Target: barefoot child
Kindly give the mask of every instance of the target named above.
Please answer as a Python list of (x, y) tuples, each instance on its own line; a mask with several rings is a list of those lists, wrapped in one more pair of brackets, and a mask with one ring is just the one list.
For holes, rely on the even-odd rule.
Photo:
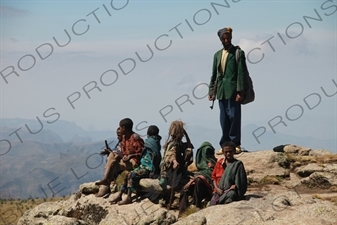
[(110, 184), (115, 178), (115, 174), (119, 171), (130, 171), (138, 167), (141, 154), (144, 147), (144, 142), (142, 138), (137, 134), (133, 130), (133, 121), (129, 118), (125, 118), (120, 121), (119, 126), (119, 130), (121, 137), (122, 135), (121, 142), (121, 153), (115, 152), (111, 152), (108, 157), (107, 163), (106, 164), (103, 179), (95, 183), (97, 185), (103, 186), (96, 195), (96, 197), (102, 197), (111, 192), (110, 188)]
[[(139, 183), (140, 179), (145, 178), (149, 178), (152, 173), (159, 173), (159, 165), (161, 160), (161, 156), (160, 152), (161, 146), (160, 144), (161, 136), (159, 136), (159, 130), (157, 126), (151, 125), (148, 129), (147, 133), (147, 137), (148, 137), (145, 141), (145, 143), (141, 158), (139, 167), (131, 171), (126, 177), (125, 182), (120, 191), (117, 197), (111, 201), (111, 204), (118, 203), (118, 205), (130, 204), (132, 202), (131, 198), (131, 194), (137, 190)], [(122, 200), (122, 196), (123, 192), (128, 194), (125, 200)]]
[[(187, 166), (191, 164), (193, 160), (193, 151), (192, 153), (193, 146), (185, 129), (184, 128), (184, 122), (176, 120), (171, 123), (169, 130), (169, 135), (168, 139), (164, 145), (164, 156), (163, 161), (161, 165), (161, 174), (159, 183), (164, 190), (168, 184), (168, 173), (167, 175), (168, 170), (172, 168), (174, 170), (179, 170), (178, 174), (179, 173), (183, 173), (187, 168)], [(185, 137), (187, 142), (183, 144), (182, 140), (185, 135)]]

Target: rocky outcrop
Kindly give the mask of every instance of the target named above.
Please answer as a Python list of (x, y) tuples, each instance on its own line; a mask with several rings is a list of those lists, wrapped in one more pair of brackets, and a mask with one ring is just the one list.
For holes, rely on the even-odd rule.
[(154, 204), (147, 199), (128, 205), (120, 206), (116, 205), (112, 205), (108, 202), (117, 194), (112, 195), (108, 198), (97, 198), (92, 194), (88, 195), (78, 194), (73, 196), (68, 200), (50, 203), (44, 203), (39, 205), (33, 209), (26, 212), (21, 218), (18, 223), (18, 225), (23, 225), (58, 224), (71, 225), (75, 224), (81, 225), (126, 224), (173, 224), (176, 220), (176, 215), (172, 212), (162, 207), (158, 204)]
[[(57, 224), (71, 225), (75, 224), (82, 225), (107, 225), (116, 224), (120, 225), (143, 224), (175, 224), (179, 225), (186, 224), (196, 225), (215, 224), (261, 224), (272, 225), (281, 224), (332, 225), (337, 224), (337, 155), (321, 150), (313, 150), (306, 148), (307, 152), (301, 149), (291, 152), (278, 152), (270, 151), (245, 152), (234, 156), (244, 162), (249, 182), (249, 186), (244, 200), (226, 205), (207, 207), (195, 213), (186, 214), (178, 220), (176, 211), (167, 209), (159, 204), (154, 203), (147, 199), (140, 200), (134, 199), (134, 203), (127, 205), (111, 205), (109, 201), (117, 195), (113, 194), (106, 198), (97, 198), (93, 195), (98, 192), (98, 187), (92, 183), (81, 184), (78, 193), (73, 195), (67, 200), (50, 203), (46, 202), (26, 212), (19, 221), (19, 225)], [(144, 189), (158, 192), (162, 191), (157, 180), (144, 179), (140, 181)]]
[(182, 220), (178, 221), (175, 225), (183, 225), (187, 221), (197, 221), (206, 218), (208, 224), (234, 224), (251, 225), (262, 224), (269, 225), (292, 224), (298, 225), (301, 224), (309, 225), (326, 224), (332, 225), (337, 223), (337, 207), (333, 203), (314, 198), (310, 195), (297, 193), (296, 190), (287, 189), (281, 186), (267, 185), (269, 186), (259, 191), (250, 190), (246, 196), (246, 199), (241, 201), (232, 203), (227, 205), (223, 205), (208, 207), (196, 213), (190, 215)]

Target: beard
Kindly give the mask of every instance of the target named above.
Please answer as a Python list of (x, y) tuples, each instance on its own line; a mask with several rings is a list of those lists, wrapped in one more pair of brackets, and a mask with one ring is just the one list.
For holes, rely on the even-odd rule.
[(223, 47), (226, 49), (227, 49), (233, 44), (230, 42), (228, 43), (223, 43)]

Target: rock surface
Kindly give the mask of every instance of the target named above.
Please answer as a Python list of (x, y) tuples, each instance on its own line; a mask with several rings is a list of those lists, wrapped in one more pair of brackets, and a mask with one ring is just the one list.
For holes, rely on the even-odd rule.
[[(93, 195), (99, 190), (92, 182), (81, 185), (78, 193), (73, 195), (67, 200), (50, 203), (43, 203), (28, 211), (22, 216), (17, 224), (22, 225), (60, 224), (67, 225), (107, 225), (116, 224), (120, 225), (143, 224), (162, 224), (166, 225), (173, 224), (181, 225), (186, 224), (196, 225), (215, 224), (259, 224), (274, 225), (278, 224), (337, 225), (337, 155), (323, 150), (316, 151), (306, 148), (297, 148), (288, 152), (275, 152), (271, 150), (252, 152), (244, 152), (235, 156), (239, 160), (243, 161), (249, 181), (249, 185), (245, 200), (225, 205), (212, 206), (178, 219), (176, 211), (167, 209), (146, 199), (135, 201), (129, 205), (113, 205), (109, 203), (117, 194), (112, 194), (107, 198), (97, 198)], [(156, 180), (144, 179), (141, 183), (144, 188), (162, 191)]]
[(190, 215), (183, 220), (177, 222), (176, 225), (181, 225), (185, 224), (185, 221), (194, 220), (205, 217), (207, 221), (207, 224), (240, 224), (247, 225), (264, 224), (268, 225), (291, 224), (315, 225), (320, 224), (337, 224), (337, 207), (330, 202), (314, 199), (311, 195), (305, 194), (299, 194), (294, 190), (290, 190), (280, 186), (270, 186), (260, 191), (249, 191), (245, 200), (225, 205), (214, 206), (206, 208), (196, 213)]

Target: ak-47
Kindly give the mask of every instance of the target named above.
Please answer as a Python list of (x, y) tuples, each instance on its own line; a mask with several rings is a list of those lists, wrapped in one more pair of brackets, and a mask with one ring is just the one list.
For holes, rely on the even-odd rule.
[(217, 89), (217, 85), (218, 77), (217, 77), (215, 82), (214, 85), (212, 96), (212, 105), (210, 106), (211, 110), (212, 110), (214, 106), (214, 102), (216, 98)]
[(105, 142), (106, 149), (110, 149), (108, 143), (106, 139)]
[(105, 155), (109, 156), (109, 155), (112, 151), (109, 147), (107, 140), (105, 140), (105, 149), (100, 152), (101, 155)]

